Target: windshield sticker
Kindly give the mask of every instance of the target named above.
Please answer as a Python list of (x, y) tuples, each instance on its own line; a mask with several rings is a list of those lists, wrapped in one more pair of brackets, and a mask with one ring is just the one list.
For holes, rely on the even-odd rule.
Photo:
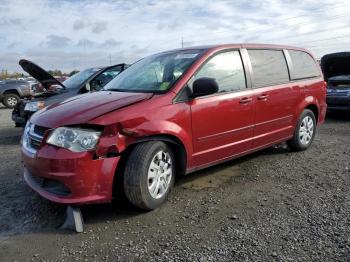
[(186, 53), (182, 54), (178, 54), (175, 58), (176, 59), (190, 59), (195, 57), (199, 54), (197, 53)]

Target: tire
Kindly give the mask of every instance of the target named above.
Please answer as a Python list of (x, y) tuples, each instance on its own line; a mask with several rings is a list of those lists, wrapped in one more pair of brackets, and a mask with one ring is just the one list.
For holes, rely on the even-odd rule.
[(5, 94), (2, 102), (7, 108), (14, 108), (16, 106), (20, 99), (18, 95), (13, 93), (7, 93), (9, 94)]
[(163, 142), (157, 141), (152, 141), (139, 144), (135, 146), (128, 157), (124, 171), (124, 189), (126, 197), (134, 206), (147, 210), (152, 210), (157, 208), (164, 203), (174, 184), (175, 176), (175, 161), (173, 153), (170, 147)]
[[(296, 151), (301, 151), (305, 150), (310, 147), (315, 136), (316, 132), (316, 121), (314, 113), (310, 110), (309, 109), (305, 109), (300, 116), (296, 127), (294, 133), (293, 138), (287, 142), (290, 148)], [(304, 132), (302, 131), (300, 130), (304, 130)], [(311, 124), (312, 121), (312, 126)]]

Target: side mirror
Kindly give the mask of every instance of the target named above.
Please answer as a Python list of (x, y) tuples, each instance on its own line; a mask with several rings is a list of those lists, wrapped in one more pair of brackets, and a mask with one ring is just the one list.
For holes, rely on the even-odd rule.
[(214, 78), (202, 77), (203, 78), (196, 79), (193, 83), (192, 87), (193, 91), (192, 92), (192, 96), (193, 98), (197, 97), (204, 96), (216, 93), (219, 89), (218, 84)]
[(86, 91), (90, 92), (91, 90), (90, 83), (89, 82), (85, 84), (85, 87)]

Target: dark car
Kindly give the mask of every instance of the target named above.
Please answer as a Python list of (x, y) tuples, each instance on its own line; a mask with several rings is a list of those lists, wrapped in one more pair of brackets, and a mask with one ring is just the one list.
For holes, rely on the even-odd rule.
[(325, 81), (327, 81), (327, 102), (329, 110), (345, 110), (350, 111), (350, 52), (341, 52), (339, 53), (334, 53), (323, 56), (321, 60), (321, 65), (324, 75)]
[(204, 47), (195, 47), (164, 52), (149, 56), (135, 63), (105, 86), (103, 91), (85, 94), (45, 108), (34, 114), (26, 126), (22, 141), (22, 157), (24, 165), (24, 177), (29, 186), (49, 200), (65, 204), (85, 204), (110, 202), (119, 188), (123, 189), (130, 202), (136, 206), (147, 210), (159, 207), (167, 198), (177, 176), (204, 168), (287, 141), (290, 148), (299, 151), (308, 149), (313, 141), (318, 127), (324, 122), (326, 110), (326, 86), (319, 66), (307, 50), (294, 47), (271, 45), (236, 44)]
[(43, 91), (34, 93), (33, 98), (29, 100), (23, 100), (17, 104), (12, 113), (12, 119), (17, 127), (20, 126), (24, 126), (31, 115), (42, 108), (83, 93), (98, 91), (104, 87), (111, 80), (126, 68), (126, 64), (121, 64), (105, 67), (97, 67), (86, 69), (77, 73), (66, 80), (62, 83), (55, 78), (46, 71), (37, 65), (27, 60), (20, 60), (19, 63), (23, 69), (41, 83), (43, 87)]
[(20, 98), (25, 98), (31, 96), (32, 92), (31, 93), (32, 89), (31, 87), (33, 83), (29, 81), (23, 80), (3, 80), (5, 81), (0, 81), (0, 101), (8, 108), (13, 108), (17, 105), (20, 100)]

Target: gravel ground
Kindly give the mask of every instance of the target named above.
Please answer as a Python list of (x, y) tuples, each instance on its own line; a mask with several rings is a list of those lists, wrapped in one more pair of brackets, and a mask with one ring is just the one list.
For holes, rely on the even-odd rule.
[(313, 145), (308, 151), (296, 153), (290, 152), (284, 144), (184, 177), (178, 180), (168, 202), (160, 208), (151, 212), (140, 211), (121, 201), (110, 204), (84, 207), (82, 210), (86, 224), (84, 233), (77, 234), (57, 229), (64, 217), (64, 207), (49, 202), (39, 197), (26, 186), (22, 179), (19, 149), (18, 145), (20, 130), (11, 127), (10, 110), (0, 108), (0, 261), (188, 261), (240, 261), (244, 260), (255, 261), (350, 261), (350, 195), (350, 114), (333, 114), (328, 117), (326, 123), (319, 130)]

